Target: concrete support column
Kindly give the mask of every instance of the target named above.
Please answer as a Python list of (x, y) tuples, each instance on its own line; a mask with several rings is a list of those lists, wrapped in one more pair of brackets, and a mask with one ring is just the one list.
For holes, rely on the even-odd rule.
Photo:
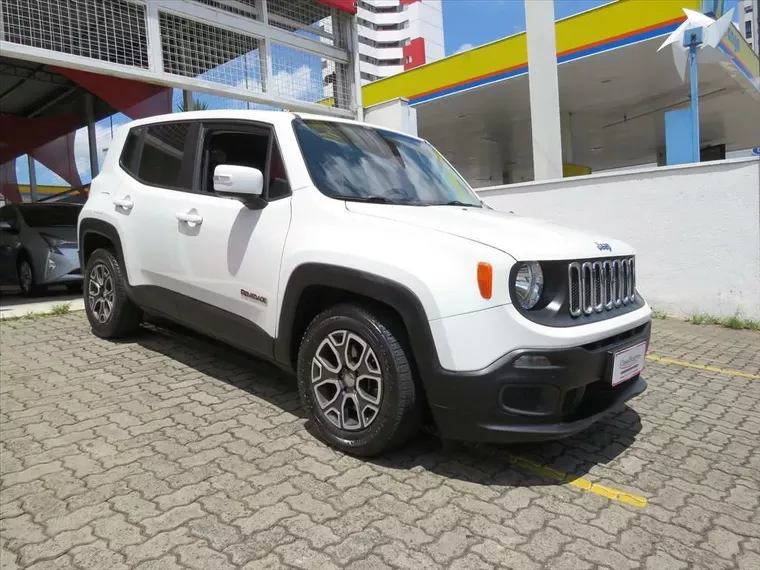
[(31, 201), (36, 203), (37, 199), (37, 189), (36, 170), (36, 166), (35, 161), (31, 154), (27, 155), (30, 186)]
[(366, 108), (363, 112), (365, 121), (378, 126), (396, 130), (406, 133), (413, 136), (418, 136), (416, 109), (410, 106), (407, 99), (401, 98), (400, 98)]
[[(335, 64), (335, 77), (333, 85), (335, 103), (339, 108), (348, 109), (353, 108), (353, 83), (355, 80), (354, 70), (345, 65)], [(351, 21), (346, 14), (333, 10), (333, 33), (336, 38), (341, 37), (347, 39), (347, 45), (352, 45), (350, 31)]]
[(97, 175), (99, 171), (99, 164), (97, 150), (97, 145), (94, 116), (94, 102), (92, 94), (88, 93), (85, 99), (88, 142), (90, 163), (91, 179), (94, 179)]
[(193, 98), (192, 91), (187, 90), (183, 90), (183, 106), (186, 112), (193, 110)]
[(563, 174), (562, 161), (562, 142), (560, 122), (554, 12), (554, 1), (525, 0), (526, 24), (528, 51), (530, 97), (534, 174), (534, 180), (544, 180), (561, 178)]
[[(259, 52), (259, 64), (260, 68), (259, 73), (263, 93), (269, 93), (270, 80), (273, 76), (273, 69), (269, 41), (263, 38), (258, 40)], [(259, 0), (256, 4), (258, 5), (259, 17), (260, 21), (265, 24), (269, 24), (267, 0)]]

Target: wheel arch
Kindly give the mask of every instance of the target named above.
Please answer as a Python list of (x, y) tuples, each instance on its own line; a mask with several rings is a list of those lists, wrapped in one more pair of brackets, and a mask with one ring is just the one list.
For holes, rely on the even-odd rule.
[[(320, 263), (307, 263), (297, 267), (289, 278), (280, 307), (278, 333), (275, 342), (275, 358), (280, 365), (292, 369), (297, 358), (299, 341), (312, 318), (323, 309), (341, 301), (356, 301), (390, 311), (397, 317), (404, 330), (418, 368), (423, 367), (438, 360), (432, 335), (425, 310), (418, 296), (405, 285), (378, 275), (355, 269)], [(310, 306), (316, 297), (317, 308)]]
[(86, 218), (80, 221), (78, 238), (80, 263), (83, 273), (86, 266), (87, 261), (91, 254), (99, 247), (106, 247), (109, 245), (114, 248), (114, 253), (119, 263), (124, 267), (124, 262), (122, 244), (118, 231), (114, 226), (107, 222), (101, 220), (89, 218)]

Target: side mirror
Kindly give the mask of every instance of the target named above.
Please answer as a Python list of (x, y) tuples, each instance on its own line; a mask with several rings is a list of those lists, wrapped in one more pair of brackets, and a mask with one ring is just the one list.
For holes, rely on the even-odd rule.
[(244, 166), (223, 164), (216, 167), (213, 175), (214, 191), (219, 196), (239, 199), (247, 206), (254, 209), (261, 209), (267, 204), (261, 197), (264, 185), (263, 174), (259, 169)]
[(9, 222), (5, 221), (0, 221), (0, 231), (10, 232), (14, 232), (15, 231), (13, 227), (11, 226)]

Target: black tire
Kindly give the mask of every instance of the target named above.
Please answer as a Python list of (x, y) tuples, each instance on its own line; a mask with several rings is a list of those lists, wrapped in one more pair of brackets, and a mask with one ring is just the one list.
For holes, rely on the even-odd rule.
[[(371, 456), (390, 450), (402, 444), (420, 427), (423, 407), (410, 364), (410, 356), (402, 341), (403, 335), (392, 332), (397, 328), (393, 320), (355, 305), (341, 304), (326, 310), (313, 319), (302, 338), (298, 356), (297, 371), (299, 392), (301, 401), (319, 436), (330, 445), (346, 453), (357, 456)], [(312, 383), (312, 366), (318, 350), (331, 334), (340, 341), (341, 330), (357, 335), (371, 350), (374, 356), (373, 361), (381, 376), (381, 389), (377, 392), (382, 395), (377, 411), (369, 410), (369, 414), (375, 414), (365, 427), (366, 419), (356, 419), (361, 427), (350, 430), (339, 427), (332, 421), (347, 425), (342, 416), (331, 421), (319, 404), (315, 387), (319, 382)], [(356, 380), (356, 386), (346, 387), (346, 383), (338, 382), (342, 387), (336, 397), (340, 401), (346, 393), (356, 393), (360, 384)], [(359, 418), (364, 412), (357, 409), (367, 403), (358, 398), (354, 407)], [(362, 352), (362, 361), (372, 357), (368, 352)], [(345, 345), (344, 356), (351, 347)], [(340, 373), (328, 373), (338, 378)]]
[[(19, 288), (22, 295), (26, 297), (33, 297), (38, 295), (41, 289), (38, 284), (32, 261), (27, 254), (22, 253), (17, 262), (17, 275)], [(25, 272), (28, 271), (29, 279), (22, 278), (22, 272)]]
[[(143, 317), (142, 310), (128, 298), (126, 290), (126, 279), (118, 261), (111, 251), (107, 249), (101, 248), (94, 251), (87, 261), (83, 286), (84, 292), (85, 310), (93, 332), (96, 336), (106, 339), (120, 338), (134, 333), (139, 327)], [(91, 286), (91, 281), (97, 281), (95, 276), (101, 269), (102, 265), (110, 274), (112, 280), (113, 300), (111, 310), (106, 319), (98, 318), (97, 310), (98, 305), (92, 302), (90, 292), (95, 290)], [(98, 296), (93, 296), (96, 301)]]

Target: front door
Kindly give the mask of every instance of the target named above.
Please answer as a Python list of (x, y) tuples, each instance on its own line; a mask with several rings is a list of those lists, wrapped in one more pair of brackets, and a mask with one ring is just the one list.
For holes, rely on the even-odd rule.
[[(197, 194), (187, 195), (182, 211), (188, 220), (181, 226), (177, 258), (178, 270), (183, 276), (183, 293), (186, 300), (180, 308), (182, 320), (196, 328), (242, 348), (267, 356), (272, 356), (277, 313), (278, 280), (280, 265), (291, 217), (290, 190), (274, 132), (270, 125), (207, 123), (202, 130), (202, 155), (199, 160), (195, 180)], [(264, 175), (265, 182), (263, 196), (268, 204), (262, 209), (251, 209), (236, 199), (218, 196), (213, 193), (213, 170), (219, 164), (231, 164), (258, 168)]]

